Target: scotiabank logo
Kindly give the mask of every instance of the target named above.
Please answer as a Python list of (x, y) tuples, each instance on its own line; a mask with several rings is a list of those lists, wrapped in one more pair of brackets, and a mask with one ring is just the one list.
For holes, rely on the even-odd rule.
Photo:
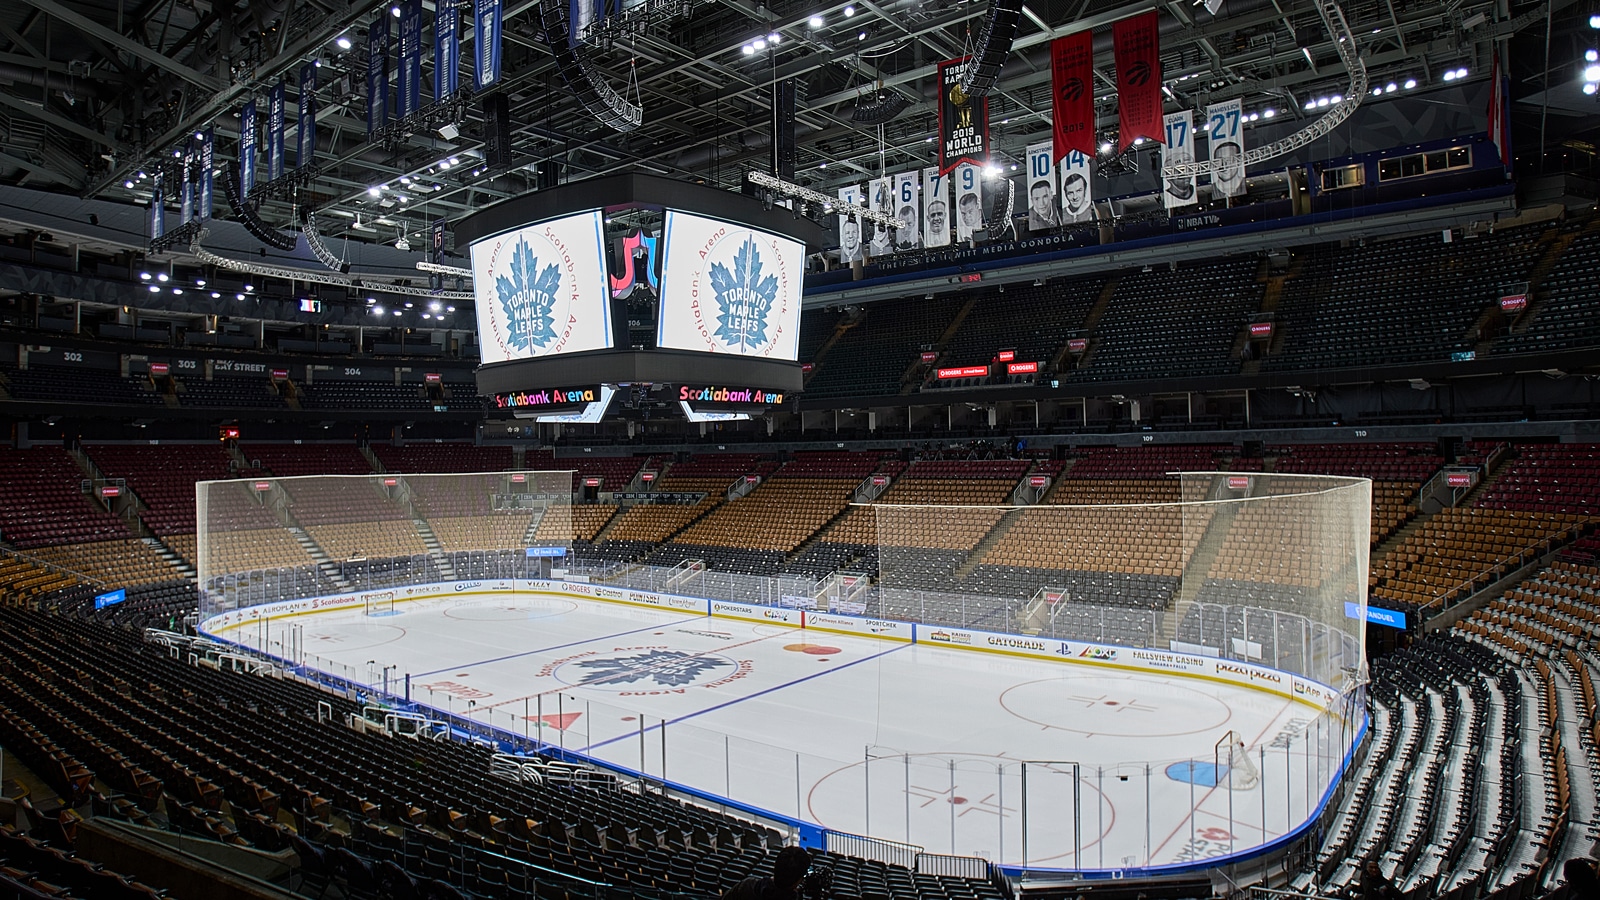
[(785, 396), (780, 392), (769, 392), (751, 388), (733, 389), (714, 387), (699, 388), (682, 385), (679, 397), (680, 401), (781, 405)]

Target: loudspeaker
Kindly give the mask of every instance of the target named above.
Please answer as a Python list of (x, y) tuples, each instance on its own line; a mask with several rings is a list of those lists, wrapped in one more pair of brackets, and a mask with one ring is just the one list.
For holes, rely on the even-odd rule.
[(502, 169), (511, 167), (512, 147), (508, 100), (504, 92), (494, 92), (482, 98), (481, 107), (484, 118), (484, 160), (489, 169)]
[(289, 251), (295, 248), (298, 238), (292, 233), (282, 233), (270, 227), (258, 217), (255, 207), (241, 198), (238, 189), (238, 166), (234, 163), (225, 173), (222, 179), (224, 191), (238, 219), (248, 232), (263, 243), (283, 251)]
[(795, 134), (796, 104), (796, 88), (793, 79), (786, 79), (774, 84), (773, 126), (774, 130), (773, 153), (773, 170), (778, 178), (792, 183), (795, 176), (796, 157)]
[(976, 45), (965, 70), (960, 84), (961, 90), (973, 99), (985, 96), (995, 81), (1011, 49), (1020, 18), (1022, 0), (991, 0), (989, 10)]
[(589, 53), (588, 47), (574, 41), (568, 0), (540, 0), (539, 7), (545, 37), (560, 73), (580, 103), (597, 120), (619, 132), (630, 132), (642, 124), (642, 107), (620, 95), (604, 81)]

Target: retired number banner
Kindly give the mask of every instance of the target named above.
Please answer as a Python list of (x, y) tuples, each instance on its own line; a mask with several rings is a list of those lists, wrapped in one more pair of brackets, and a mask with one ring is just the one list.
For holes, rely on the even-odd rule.
[[(1195, 162), (1192, 111), (1184, 110), (1164, 116), (1165, 146), (1163, 153), (1163, 167)], [(1163, 198), (1165, 206), (1169, 210), (1192, 205), (1197, 202), (1194, 176), (1177, 176), (1165, 175), (1163, 181)]]
[(1214, 166), (1211, 183), (1214, 196), (1233, 197), (1244, 194), (1244, 179), (1242, 121), (1242, 101), (1236, 99), (1208, 106), (1206, 113), (1210, 159)]
[(937, 165), (923, 169), (922, 198), (923, 202), (924, 246), (930, 248), (947, 246), (951, 243), (950, 175), (940, 174)]
[(861, 185), (848, 185), (838, 189), (840, 263), (846, 266), (864, 260), (862, 220), (851, 215), (851, 211), (862, 209), (862, 198), (863, 194)]

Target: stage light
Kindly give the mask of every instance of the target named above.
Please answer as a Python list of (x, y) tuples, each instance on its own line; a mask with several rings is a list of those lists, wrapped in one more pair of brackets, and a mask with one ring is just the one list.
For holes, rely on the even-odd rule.
[(383, 315), (385, 311), (382, 306), (375, 306), (372, 311), (374, 315)]
[(1417, 82), (1413, 77), (1404, 81), (1403, 87), (1408, 90), (1413, 89), (1417, 86)]
[(212, 291), (210, 295), (212, 299), (219, 299), (221, 295), (220, 296), (220, 292)]
[(1372, 96), (1377, 97), (1382, 96), (1384, 90), (1380, 87), (1374, 87), (1372, 90)]
[(367, 190), (368, 195), (374, 197), (379, 197), (381, 194), (381, 188), (374, 186), (370, 186)]
[(808, 23), (810, 28), (819, 29), (823, 27), (825, 23), (823, 18), (820, 16), (811, 16)]
[(400, 6), (399, 8), (397, 5), (390, 8), (391, 15), (396, 18), (400, 17), (401, 13)]
[(1384, 91), (1387, 93), (1392, 93), (1398, 89), (1398, 84), (1394, 82), (1390, 82), (1385, 86)]
[(440, 311), (442, 307), (441, 303), (437, 301), (432, 301), (429, 306), (430, 311), (436, 312)]
[(246, 284), (244, 287), (245, 292), (249, 293), (254, 291), (254, 286), (251, 284)]
[(842, 12), (847, 17), (853, 17), (856, 11), (854, 5), (846, 5)]
[(1589, 27), (1592, 29), (1600, 30), (1600, 14), (1592, 14), (1589, 18)]
[(1272, 108), (1268, 108), (1261, 113), (1263, 118), (1273, 118), (1276, 114), (1276, 110)]
[(174, 287), (171, 290), (174, 295), (181, 295), (183, 292), (182, 288)]
[(152, 293), (160, 293), (160, 288), (156, 285), (149, 285), (148, 290)]
[(1582, 92), (1586, 95), (1592, 96), (1596, 94), (1597, 89), (1600, 89), (1600, 86), (1593, 82), (1588, 82), (1583, 85)]
[(1343, 98), (1341, 94), (1336, 94), (1331, 97), (1331, 102), (1335, 104), (1342, 102)]
[(162, 272), (157, 274), (157, 281), (164, 283), (168, 281), (169, 277), (166, 273)]
[(774, 45), (781, 43), (782, 35), (776, 32), (773, 32), (768, 34), (767, 38), (768, 42)]
[(754, 55), (755, 49), (751, 44), (747, 44), (742, 47), (742, 51), (744, 55)]
[(859, 31), (858, 34), (858, 41), (863, 41), (866, 39), (867, 35), (865, 31)]
[(134, 187), (134, 183), (131, 179), (124, 182), (124, 187), (127, 189), (131, 189)]
[(245, 300), (245, 295), (242, 293), (236, 293), (236, 300), (241, 301)]
[(200, 287), (204, 287), (207, 283), (205, 279), (201, 278), (197, 278), (195, 281), (196, 286)]
[(1600, 61), (1600, 51), (1591, 48), (1585, 51), (1585, 60), (1588, 62), (1593, 62)]
[(352, 43), (347, 36), (340, 36), (336, 41), (336, 45), (342, 50), (350, 50), (352, 47)]
[(1593, 83), (1600, 82), (1600, 65), (1588, 65), (1583, 72), (1583, 78), (1585, 82)]
[(152, 277), (150, 273), (146, 271), (140, 273), (140, 279), (147, 281)]
[(767, 44), (765, 39), (759, 38), (752, 43), (756, 50), (761, 50), (766, 48)]

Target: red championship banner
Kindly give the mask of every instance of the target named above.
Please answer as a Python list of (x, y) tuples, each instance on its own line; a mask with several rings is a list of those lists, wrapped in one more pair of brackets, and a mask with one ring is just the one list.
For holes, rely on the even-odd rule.
[(1051, 43), (1053, 115), (1053, 161), (1057, 162), (1074, 150), (1092, 158), (1096, 151), (1093, 75), (1093, 50), (1092, 31), (1086, 30), (1056, 39)]
[(1501, 68), (1498, 52), (1493, 57), (1491, 76), (1491, 89), (1487, 116), (1489, 137), (1498, 150), (1501, 163), (1509, 170), (1511, 165), (1510, 130), (1507, 102), (1509, 90), (1509, 80)]
[(1114, 52), (1117, 78), (1120, 135), (1118, 152), (1125, 151), (1140, 136), (1163, 144), (1162, 72), (1159, 52), (1158, 17), (1155, 11), (1116, 21), (1113, 25)]
[(987, 163), (989, 155), (989, 137), (987, 123), (987, 97), (971, 98), (960, 90), (959, 83), (970, 56), (959, 59), (940, 62), (938, 68), (940, 97), (939, 102), (939, 175), (947, 174), (964, 162), (981, 166)]

